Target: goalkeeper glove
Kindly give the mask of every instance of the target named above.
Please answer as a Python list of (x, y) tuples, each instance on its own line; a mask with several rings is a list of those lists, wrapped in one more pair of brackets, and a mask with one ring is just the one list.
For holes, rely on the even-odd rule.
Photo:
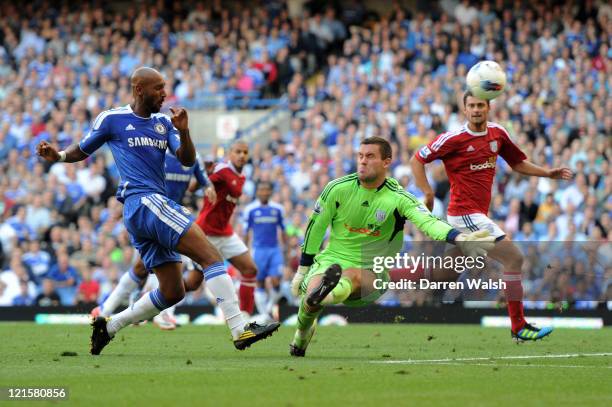
[(486, 256), (488, 251), (493, 249), (495, 245), (495, 238), (489, 234), (488, 230), (480, 230), (467, 234), (461, 233), (455, 238), (455, 242), (465, 256), (474, 257)]
[(292, 294), (295, 298), (299, 296), (299, 289), (301, 284), (304, 279), (310, 268), (309, 266), (299, 266), (292, 280), (291, 285), (291, 290)]

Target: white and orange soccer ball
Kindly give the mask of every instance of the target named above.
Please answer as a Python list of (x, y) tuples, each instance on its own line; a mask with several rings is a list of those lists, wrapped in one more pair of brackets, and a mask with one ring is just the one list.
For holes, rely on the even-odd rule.
[(471, 68), (467, 74), (466, 81), (467, 89), (471, 91), (474, 96), (480, 99), (491, 100), (499, 96), (505, 89), (507, 80), (505, 73), (498, 63), (494, 61), (486, 60), (478, 63)]

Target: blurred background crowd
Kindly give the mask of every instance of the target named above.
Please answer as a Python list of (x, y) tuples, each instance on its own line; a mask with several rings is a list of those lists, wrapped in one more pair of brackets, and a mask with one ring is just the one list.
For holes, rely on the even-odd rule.
[[(552, 278), (525, 261), (526, 295), (535, 301), (559, 297), (595, 301), (612, 299), (612, 261), (609, 246), (612, 206), (612, 171), (610, 164), (612, 125), (612, 49), (612, 8), (606, 1), (468, 1), (414, 2), (410, 8), (392, 2), (385, 12), (372, 11), (363, 1), (308, 2), (296, 17), (284, 1), (226, 3), (216, 0), (200, 2), (142, 2), (118, 9), (107, 3), (30, 2), (22, 6), (0, 1), (0, 266), (0, 305), (94, 304), (108, 293), (131, 264), (134, 253), (121, 220), (122, 206), (113, 198), (118, 179), (114, 163), (102, 152), (79, 164), (45, 164), (35, 157), (35, 146), (43, 139), (64, 148), (86, 134), (94, 117), (107, 108), (130, 103), (129, 74), (142, 64), (158, 68), (167, 78), (166, 107), (179, 104), (190, 109), (223, 108), (257, 108), (278, 97), (291, 113), (288, 133), (275, 128), (266, 137), (252, 143), (244, 194), (235, 218), (236, 231), (243, 234), (239, 211), (254, 198), (255, 184), (263, 179), (275, 183), (274, 200), (284, 205), (289, 242), (286, 276), (289, 280), (299, 258), (299, 247), (313, 203), (327, 182), (355, 170), (355, 151), (363, 137), (381, 136), (391, 140), (395, 154), (391, 172), (409, 192), (421, 197), (413, 182), (408, 161), (416, 149), (444, 131), (456, 129), (465, 122), (461, 102), (466, 71), (479, 60), (490, 59), (499, 62), (508, 74), (508, 90), (491, 104), (491, 120), (502, 124), (534, 163), (548, 167), (566, 165), (577, 173), (571, 182), (517, 176), (499, 159), (490, 216), (535, 259), (538, 242), (566, 242), (552, 268), (564, 271), (568, 278)], [(436, 162), (427, 168), (436, 192), (435, 214), (444, 219), (450, 189), (443, 166)], [(384, 303), (409, 305), (434, 301), (431, 293), (413, 295), (390, 293)], [(423, 236), (406, 224), (406, 250)], [(222, 146), (207, 146), (200, 154), (222, 160)], [(187, 196), (184, 204), (199, 210), (202, 192)], [(594, 255), (579, 256), (585, 243), (595, 244)], [(200, 291), (189, 296), (188, 303), (206, 302)]]

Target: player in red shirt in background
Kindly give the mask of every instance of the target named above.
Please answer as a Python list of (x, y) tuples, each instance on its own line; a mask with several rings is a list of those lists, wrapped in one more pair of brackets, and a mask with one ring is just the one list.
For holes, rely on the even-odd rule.
[(502, 157), (514, 171), (526, 175), (568, 180), (574, 176), (569, 168), (546, 169), (529, 162), (526, 156), (514, 143), (505, 129), (499, 124), (487, 121), (490, 107), (489, 101), (478, 99), (468, 91), (463, 95), (464, 113), (468, 121), (460, 130), (442, 133), (426, 146), (420, 148), (410, 161), (416, 184), (425, 194), (425, 203), (429, 210), (433, 209), (434, 193), (427, 179), (424, 165), (439, 158), (443, 161), (450, 183), (450, 200), (447, 219), (450, 225), (464, 232), (469, 231), (486, 230), (497, 239), (496, 247), (488, 253), (490, 257), (500, 262), (504, 268), (505, 293), (512, 326), (512, 337), (518, 341), (540, 339), (552, 333), (552, 328), (536, 328), (525, 321), (522, 301), (523, 293), (521, 274), (523, 255), (516, 245), (510, 240), (496, 223), (487, 217), (491, 198), (491, 193), (498, 154)]
[[(229, 152), (229, 162), (215, 164), (212, 170), (208, 175), (212, 185), (205, 190), (204, 205), (196, 221), (206, 235), (208, 240), (217, 248), (223, 258), (229, 261), (234, 267), (240, 271), (242, 277), (239, 290), (240, 308), (250, 314), (254, 312), (254, 292), (256, 285), (257, 268), (245, 244), (233, 230), (230, 221), (243, 189), (245, 177), (242, 173), (243, 167), (247, 163), (249, 154), (248, 145), (241, 141), (236, 141), (231, 146)], [(199, 272), (191, 272), (185, 281), (186, 291), (192, 291), (198, 288), (202, 282), (204, 276)]]

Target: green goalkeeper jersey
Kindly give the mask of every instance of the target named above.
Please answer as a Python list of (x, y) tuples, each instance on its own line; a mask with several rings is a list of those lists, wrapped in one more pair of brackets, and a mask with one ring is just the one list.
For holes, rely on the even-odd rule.
[[(394, 256), (402, 249), (404, 225), (407, 219), (426, 235), (435, 240), (444, 241), (453, 227), (433, 216), (427, 208), (411, 194), (403, 190), (397, 180), (388, 177), (378, 189), (367, 189), (361, 186), (356, 173), (333, 180), (327, 184), (317, 201), (306, 231), (302, 251), (308, 255), (315, 255), (318, 262), (333, 261), (363, 269), (371, 269), (374, 256)], [(321, 246), (328, 226), (332, 226), (327, 247), (320, 253)]]

